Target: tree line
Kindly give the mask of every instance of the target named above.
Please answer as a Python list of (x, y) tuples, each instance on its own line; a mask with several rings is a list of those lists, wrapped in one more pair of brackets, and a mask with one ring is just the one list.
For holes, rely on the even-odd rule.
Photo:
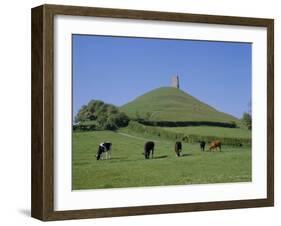
[[(120, 112), (119, 108), (111, 104), (109, 104), (99, 100), (91, 100), (87, 105), (83, 105), (79, 110), (74, 120), (76, 124), (72, 125), (74, 130), (116, 130), (119, 128), (128, 126), (130, 120), (136, 121), (140, 123), (145, 125), (156, 126), (192, 126), (204, 124), (204, 125), (219, 126), (235, 128), (237, 126), (235, 122), (226, 123), (204, 122), (154, 122), (149, 119), (152, 113), (147, 113), (143, 119), (140, 115), (137, 119), (130, 119), (124, 112)], [(246, 127), (251, 131), (252, 125), (252, 119), (251, 114), (245, 112), (241, 120)]]

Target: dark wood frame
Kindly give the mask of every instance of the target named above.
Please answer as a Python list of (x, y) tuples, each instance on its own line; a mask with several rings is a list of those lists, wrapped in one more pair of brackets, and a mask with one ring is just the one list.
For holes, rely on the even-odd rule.
[[(191, 14), (145, 11), (128, 10), (120, 9), (98, 8), (54, 5), (43, 5), (32, 9), (32, 171), (32, 188), (31, 213), (32, 217), (45, 221), (56, 220), (107, 217), (181, 212), (257, 207), (274, 206), (274, 20), (270, 19), (235, 17)], [(54, 211), (54, 193), (53, 189), (54, 183), (53, 141), (54, 107), (53, 101), (54, 95), (53, 63), (54, 33), (54, 15), (89, 16), (149, 20), (187, 22), (214, 24), (234, 25), (264, 27), (267, 28), (267, 129), (267, 198), (246, 200), (197, 203), (186, 203), (163, 205), (114, 208), (91, 209), (85, 210)]]

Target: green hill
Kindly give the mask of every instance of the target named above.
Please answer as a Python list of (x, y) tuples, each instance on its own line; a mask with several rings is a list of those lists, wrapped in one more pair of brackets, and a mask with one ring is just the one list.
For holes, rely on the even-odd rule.
[(138, 97), (133, 101), (121, 106), (120, 110), (124, 112), (132, 118), (140, 117), (152, 121), (167, 121), (176, 122), (195, 121), (216, 122), (229, 123), (235, 121), (236, 123), (240, 123), (238, 119), (228, 114), (218, 111), (214, 108), (202, 102), (181, 90), (176, 88), (170, 87), (162, 87), (148, 92), (143, 95)]

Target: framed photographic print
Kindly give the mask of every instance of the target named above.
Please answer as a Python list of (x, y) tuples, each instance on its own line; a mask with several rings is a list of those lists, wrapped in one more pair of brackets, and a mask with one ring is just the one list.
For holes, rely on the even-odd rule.
[(123, 216), (209, 210), (274, 206), (274, 20), (268, 19), (130, 10), (52, 5), (43, 5), (32, 9), (32, 216), (45, 221), (54, 220)]

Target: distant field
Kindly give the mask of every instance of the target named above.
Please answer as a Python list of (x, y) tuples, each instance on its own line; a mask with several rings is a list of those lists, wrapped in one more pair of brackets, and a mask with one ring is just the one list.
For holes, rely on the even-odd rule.
[(251, 131), (247, 129), (237, 128), (226, 128), (222, 127), (204, 126), (189, 126), (187, 127), (160, 127), (162, 128), (169, 131), (180, 132), (185, 134), (186, 135), (192, 134), (196, 135), (209, 136), (226, 137), (233, 138), (251, 138)]
[[(251, 181), (251, 152), (250, 147), (244, 147), (236, 148), (223, 146), (222, 152), (200, 152), (198, 145), (183, 144), (183, 157), (176, 157), (173, 148), (173, 142), (156, 139), (155, 159), (145, 160), (142, 154), (144, 142), (148, 140), (140, 135), (127, 134), (125, 129), (122, 133), (107, 131), (79, 132), (74, 132), (73, 135), (72, 183), (74, 189), (111, 188), (128, 187), (174, 185), (187, 184), (219, 183), (228, 182), (238, 182)], [(109, 141), (113, 143), (112, 160), (96, 161), (95, 156), (98, 146), (101, 141)]]

